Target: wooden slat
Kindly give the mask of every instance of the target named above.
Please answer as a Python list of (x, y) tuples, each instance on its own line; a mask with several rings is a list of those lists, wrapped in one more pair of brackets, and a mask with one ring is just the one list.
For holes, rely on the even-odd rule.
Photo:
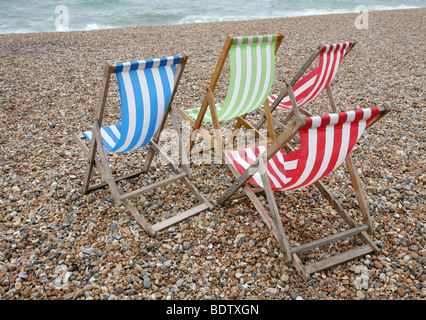
[(273, 192), (266, 169), (266, 162), (263, 156), (259, 157), (260, 168), (260, 172), (261, 178), (263, 183), (266, 196), (269, 206), (269, 210), (272, 217), (277, 239), (280, 245), (280, 247), (283, 252), (286, 261), (290, 261), (291, 257), (290, 248), (287, 237), (286, 237), (284, 232), (282, 223), (278, 208), (274, 197)]
[(203, 153), (212, 151), (213, 147), (212, 145), (211, 147), (209, 147), (201, 149), (191, 150), (190, 154), (192, 155), (195, 154), (201, 154)]
[[(268, 138), (263, 135), (253, 126), (242, 117), (236, 117), (235, 119), (242, 125), (248, 129), (251, 130), (253, 130), (256, 138), (261, 139), (259, 140), (266, 142)], [(265, 144), (264, 142), (263, 144)]]
[(305, 267), (297, 255), (298, 254), (293, 254), (292, 257), (292, 262), (296, 269), (301, 275), (306, 282), (310, 277), (310, 274), (307, 272)]
[(100, 166), (98, 166), (104, 178), (109, 186), (112, 197), (115, 199), (117, 204), (120, 204), (120, 199), (121, 193), (118, 186), (115, 182), (109, 165), (107, 156), (103, 142), (98, 121), (94, 118), (93, 134), (93, 138), (95, 138), (99, 147), (98, 151), (99, 155)]
[(337, 113), (338, 111), (338, 109), (335, 102), (334, 97), (332, 92), (331, 87), (329, 84), (326, 88), (326, 90), (329, 100), (330, 105), (333, 113)]
[(180, 213), (174, 216), (156, 224), (152, 225), (152, 228), (154, 232), (161, 230), (179, 222), (200, 212), (210, 207), (206, 204), (204, 203), (197, 206), (186, 211)]
[[(243, 192), (238, 194), (233, 195), (228, 199), (229, 201), (237, 199), (244, 197), (248, 196), (247, 195), (247, 194)], [(254, 194), (262, 192), (265, 190), (262, 188), (256, 188), (258, 189), (253, 189)]]
[(363, 190), (361, 186), (361, 181), (359, 177), (350, 153), (345, 160), (346, 164), (351, 180), (353, 187), (361, 213), (363, 217), (363, 221), (370, 227), (369, 234), (373, 233), (374, 229), (368, 208), (368, 204)]
[[(110, 70), (111, 64), (108, 60), (104, 65), (104, 69), (103, 73), (102, 84), (98, 101), (98, 104), (95, 118), (100, 128), (101, 127), (105, 108), (111, 76)], [(97, 147), (97, 142), (94, 135), (88, 155), (88, 161), (86, 169), (83, 180), (82, 193), (85, 194), (88, 192), (89, 184), (95, 159)], [(93, 131), (95, 131), (95, 126), (93, 126)]]
[(217, 147), (219, 147), (220, 148), (215, 150), (217, 150), (221, 153), (224, 148), (222, 136), (222, 131), (221, 131), (218, 117), (217, 110), (215, 105), (213, 93), (213, 90), (209, 85), (206, 94), (208, 98), (208, 105), (210, 109), (212, 119), (212, 123), (214, 128), (214, 134), (215, 138), (214, 141), (217, 142)]
[(72, 136), (77, 144), (79, 145), (86, 157), (89, 153), (89, 149), (82, 141), (82, 139), (85, 139), (84, 135), (80, 132), (74, 132), (73, 131)]
[(321, 193), (327, 200), (330, 204), (341, 216), (351, 229), (356, 227), (356, 223), (355, 222), (343, 208), (339, 202), (332, 196), (332, 194), (324, 184), (322, 181), (316, 181), (314, 184), (318, 189)]
[(273, 142), (274, 139), (275, 141), (275, 135), (273, 122), (273, 118), (270, 110), (269, 103), (268, 99), (266, 99), (263, 105), (264, 107), (264, 113), (266, 118), (269, 136)]
[(296, 117), (299, 117), (300, 115), (301, 110), (300, 109), (297, 105), (296, 99), (294, 95), (293, 89), (291, 85), (287, 83), (287, 89), (290, 100), (291, 101), (292, 109)]
[[(235, 126), (231, 134), (228, 139), (228, 142), (226, 142), (226, 145), (233, 144), (235, 141), (235, 139), (239, 132), (242, 125), (240, 122), (236, 121)], [(241, 117), (245, 118), (247, 114), (243, 115)]]
[(111, 76), (111, 70), (112, 70), (116, 69), (112, 66), (110, 61), (106, 61), (104, 64), (103, 72), (103, 76), (101, 89), (99, 97), (98, 104), (96, 112), (96, 118), (98, 121), (100, 127), (102, 126), (102, 122), (106, 103), (108, 92)]
[(360, 225), (362, 226), (355, 227), (339, 233), (310, 242), (306, 244), (295, 247), (291, 249), (291, 253), (298, 253), (306, 251), (337, 241), (356, 235), (362, 232), (362, 231), (366, 231), (370, 228), (366, 225)]
[(131, 202), (129, 199), (124, 199), (123, 202), (128, 210), (129, 210), (135, 219), (152, 238), (155, 234), (154, 229), (153, 231), (152, 227), (144, 217), (140, 214), (136, 208)]
[(364, 243), (364, 244), (368, 245), (372, 248), (373, 248), (376, 253), (379, 253), (380, 251), (380, 249), (378, 247), (367, 233), (368, 232), (364, 231), (359, 235), (361, 239)]
[(331, 257), (314, 263), (305, 265), (305, 268), (308, 273), (311, 274), (318, 271), (330, 268), (335, 266), (352, 260), (365, 255), (374, 251), (374, 249), (367, 245), (364, 245), (355, 249), (349, 250), (345, 252)]
[(182, 128), (181, 127), (178, 121), (176, 112), (174, 107), (173, 106), (170, 110), (170, 116), (172, 124), (173, 128), (174, 127), (178, 134), (178, 141), (179, 145), (178, 147), (179, 153), (181, 157), (181, 162), (183, 170), (187, 173), (187, 177), (191, 178), (191, 174), (189, 164), (189, 160), (183, 146)]
[(138, 189), (121, 195), (119, 199), (125, 199), (137, 196), (145, 193), (149, 191), (163, 186), (169, 184), (173, 182), (181, 179), (185, 177), (187, 173), (183, 172), (181, 173), (168, 178), (166, 178), (152, 184)]
[[(118, 177), (114, 179), (115, 182), (119, 182), (119, 181), (132, 178), (137, 177), (144, 173), (144, 171), (135, 171), (135, 172), (122, 176)], [(91, 192), (104, 187), (108, 186), (109, 185), (105, 182), (106, 183), (102, 183), (91, 186), (88, 188), (87, 193)]]

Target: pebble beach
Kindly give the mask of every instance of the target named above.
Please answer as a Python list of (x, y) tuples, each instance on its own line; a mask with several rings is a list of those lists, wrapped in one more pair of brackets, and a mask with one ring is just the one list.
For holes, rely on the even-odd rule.
[[(426, 266), (425, 160), (426, 134), (424, 109), (425, 105), (425, 60), (426, 8), (368, 12), (368, 29), (355, 28), (356, 13), (168, 26), (145, 26), (103, 30), (0, 35), (0, 300), (337, 300), (424, 300), (426, 296)], [(276, 57), (276, 74), (272, 91), (279, 93), (320, 43), (357, 41), (357, 45), (344, 60), (332, 87), (338, 109), (345, 111), (390, 103), (393, 110), (362, 136), (353, 155), (364, 189), (375, 229), (372, 238), (381, 251), (314, 274), (307, 282), (296, 271), (293, 265), (285, 262), (278, 243), (248, 199), (241, 199), (218, 206), (216, 200), (232, 182), (232, 174), (225, 164), (200, 162), (191, 165), (192, 181), (215, 207), (160, 232), (154, 238), (147, 235), (124, 206), (116, 206), (107, 187), (83, 196), (80, 191), (87, 161), (70, 134), (91, 129), (91, 120), (96, 109), (102, 78), (102, 66), (105, 61), (124, 62), (188, 53), (189, 57), (174, 103), (175, 108), (185, 109), (200, 106), (226, 37), (283, 33), (284, 39)], [(346, 229), (346, 224), (313, 186), (300, 190), (275, 194), (285, 230), (291, 244), (300, 244)], [(173, 184), (140, 197), (134, 202), (150, 221), (162, 220), (196, 202), (181, 185)], [(358, 222), (360, 217), (346, 170), (343, 166), (323, 181)], [(113, 173), (119, 175), (142, 167), (146, 149), (128, 154), (109, 154)], [(148, 174), (119, 184), (123, 189), (131, 190), (167, 176), (168, 172), (157, 160)], [(116, 85), (111, 84), (104, 123), (116, 124), (120, 116), (120, 102)], [(356, 239), (305, 254), (306, 262), (354, 245)], [(214, 96), (219, 101), (226, 96), (227, 74), (225, 70)], [(328, 106), (328, 97), (323, 93), (310, 107), (313, 113)], [(102, 182), (100, 175), (95, 171), (94, 181)]]

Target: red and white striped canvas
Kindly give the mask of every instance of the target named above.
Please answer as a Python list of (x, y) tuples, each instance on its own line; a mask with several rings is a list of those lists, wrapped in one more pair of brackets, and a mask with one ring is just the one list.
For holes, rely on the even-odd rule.
[[(310, 185), (327, 175), (344, 161), (368, 125), (379, 113), (379, 109), (375, 107), (366, 109), (331, 114), (306, 118), (306, 124), (299, 132), (301, 143), (300, 149), (294, 151), (289, 154), (285, 154), (284, 150), (280, 150), (268, 161), (267, 172), (273, 190), (290, 190), (299, 189)], [(269, 145), (242, 150), (227, 152), (239, 172), (243, 173), (248, 167), (256, 161), (256, 157), (264, 152)], [(263, 188), (263, 184), (259, 172), (253, 175), (249, 181), (253, 184)]]
[[(293, 89), (297, 105), (299, 107), (309, 103), (317, 97), (331, 82), (338, 71), (341, 62), (352, 42), (345, 42), (343, 43), (331, 44), (326, 46), (319, 54), (319, 63), (318, 67), (296, 83), (293, 87)], [(290, 100), (287, 94), (277, 106), (276, 109), (290, 109), (292, 108)], [(277, 94), (271, 94), (268, 98), (270, 105), (276, 100), (279, 95)]]

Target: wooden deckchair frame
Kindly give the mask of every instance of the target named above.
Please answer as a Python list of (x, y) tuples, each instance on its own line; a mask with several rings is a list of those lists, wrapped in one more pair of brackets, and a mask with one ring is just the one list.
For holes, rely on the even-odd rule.
[[(295, 108), (295, 100), (292, 87), (287, 83), (288, 93), (293, 106), (295, 118), (287, 127), (281, 126), (284, 130), (270, 146), (257, 159), (246, 171), (240, 174), (229, 156), (225, 151), (226, 163), (235, 177), (235, 182), (218, 198), (218, 204), (222, 205), (225, 201), (247, 196), (256, 208), (267, 226), (271, 229), (272, 233), (278, 241), (286, 262), (292, 262), (305, 281), (309, 279), (311, 274), (352, 260), (372, 252), (379, 252), (378, 248), (370, 237), (368, 233), (373, 233), (373, 227), (366, 200), (357, 171), (350, 153), (346, 159), (346, 164), (363, 220), (361, 225), (356, 223), (322, 182), (318, 181), (314, 183), (321, 193), (349, 226), (348, 230), (292, 248), (285, 233), (269, 179), (266, 172), (266, 163), (283, 147), (293, 150), (288, 144), (306, 123), (305, 117), (299, 113), (299, 108)], [(362, 246), (344, 252), (308, 265), (304, 265), (297, 254), (316, 248), (350, 237), (355, 235), (363, 242)], [(258, 170), (260, 174), (264, 188), (254, 190), (247, 182)], [(392, 109), (389, 105), (379, 107), (380, 113), (369, 126), (369, 128)], [(255, 194), (260, 191), (264, 191), (269, 208), (269, 213)], [(338, 112), (333, 100), (331, 105), (334, 112)], [(233, 195), (242, 187), (243, 194)]]
[[(221, 130), (214, 99), (214, 91), (218, 81), (226, 60), (233, 41), (233, 36), (229, 35), (226, 40), (209, 84), (207, 87), (205, 96), (197, 118), (195, 121), (190, 117), (181, 109), (178, 110), (182, 118), (191, 124), (190, 140), (187, 149), (188, 154), (190, 154), (195, 142), (197, 135), (200, 134), (206, 139), (209, 145), (207, 148), (194, 153), (204, 152), (213, 148), (221, 154), (225, 145), (222, 138), (222, 132)], [(270, 135), (269, 139), (261, 134), (257, 128), (245, 120), (246, 114), (235, 118), (236, 122), (234, 129), (226, 145), (235, 141), (235, 137), (242, 126), (253, 131), (255, 135), (260, 141), (269, 142), (274, 141), (275, 137), (273, 128), (272, 117), (269, 110), (269, 103), (267, 98), (263, 104), (264, 112), (268, 127), (268, 131)], [(214, 137), (206, 130), (201, 127), (207, 108), (209, 108), (212, 116), (212, 122), (215, 133)], [(275, 54), (276, 54), (283, 40), (283, 36), (280, 32), (277, 36), (277, 40), (275, 46)]]
[[(189, 169), (185, 160), (186, 155), (182, 147), (182, 137), (181, 130), (178, 123), (175, 109), (172, 104), (178, 86), (184, 69), (187, 62), (188, 56), (184, 54), (176, 68), (175, 84), (161, 124), (149, 143), (148, 142), (149, 150), (142, 170), (137, 171), (117, 178), (113, 178), (111, 169), (110, 169), (100, 130), (104, 114), (111, 76), (117, 66), (109, 61), (104, 64), (102, 84), (98, 105), (95, 116), (93, 120), (93, 136), (89, 149), (85, 142), (85, 138), (83, 134), (79, 132), (73, 133), (74, 139), (88, 158), (88, 162), (83, 181), (82, 188), (82, 193), (86, 194), (92, 191), (108, 186), (117, 205), (124, 204), (127, 209), (131, 212), (135, 219), (150, 236), (154, 236), (156, 232), (164, 229), (168, 227), (205, 210), (213, 208), (209, 201), (201, 194), (188, 178), (189, 176)], [(155, 224), (150, 224), (138, 211), (136, 207), (129, 199), (149, 192), (154, 189), (178, 181), (184, 183), (187, 187), (197, 198), (201, 204)], [(174, 174), (174, 175), (152, 184), (123, 194), (116, 182), (136, 177), (144, 173), (147, 173), (156, 154), (164, 161)], [(180, 152), (182, 156), (182, 166), (185, 172), (182, 172), (160, 148), (158, 144), (159, 139), (169, 113), (173, 128), (177, 131), (178, 135)], [(98, 168), (102, 176), (107, 182), (101, 183), (93, 186), (89, 186), (92, 172), (94, 165)], [(96, 158), (96, 152), (100, 154)]]
[[(322, 51), (326, 46), (324, 43), (320, 43), (317, 47), (294, 76), (290, 82), (290, 86), (292, 87), (300, 80), (303, 75), (317, 58)], [(255, 127), (258, 131), (260, 128), (269, 117), (279, 104), (286, 96), (288, 93), (288, 86), (286, 85), (274, 102), (270, 106), (269, 110), (266, 113), (259, 109), (256, 110), (257, 113), (261, 114), (261, 118), (256, 122)], [(334, 101), (334, 98), (332, 96), (331, 86), (334, 82), (334, 79), (325, 89), (327, 92), (329, 99)], [(349, 53), (357, 43), (357, 41), (353, 41), (342, 58), (342, 62)], [(287, 115), (287, 118), (283, 121), (288, 123), (288, 119), (292, 117), (293, 113)], [(305, 112), (305, 110), (299, 107), (302, 113), (309, 117), (309, 114)], [(280, 126), (280, 125), (274, 117), (272, 120), (274, 124)]]

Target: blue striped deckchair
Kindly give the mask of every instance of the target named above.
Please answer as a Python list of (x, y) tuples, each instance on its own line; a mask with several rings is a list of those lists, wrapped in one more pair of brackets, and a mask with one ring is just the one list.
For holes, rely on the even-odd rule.
[[(74, 134), (74, 138), (89, 158), (83, 182), (82, 190), (83, 194), (108, 185), (112, 195), (117, 204), (124, 203), (140, 225), (152, 236), (158, 231), (211, 207), (210, 203), (195, 187), (188, 178), (188, 167), (184, 167), (184, 172), (180, 172), (179, 168), (163, 153), (157, 144), (168, 114), (170, 114), (173, 127), (177, 131), (180, 145), (182, 145), (180, 130), (172, 102), (187, 60), (187, 55), (147, 60), (113, 64), (109, 63), (105, 64), (103, 82), (96, 117), (94, 118), (92, 130)], [(129, 199), (147, 192), (151, 190), (171, 183), (177, 181), (182, 181), (197, 197), (202, 204), (156, 224), (150, 224), (138, 211)], [(116, 182), (124, 179), (136, 177), (148, 171), (155, 154), (159, 155), (168, 165), (175, 175), (134, 191), (123, 193), (119, 188)], [(106, 152), (129, 152), (146, 146), (150, 148), (142, 170), (114, 179), (108, 161)], [(116, 75), (121, 99), (121, 123), (103, 127), (101, 126), (112, 72)], [(94, 164), (107, 182), (90, 187), (89, 184)], [(84, 142), (86, 138), (90, 143), (90, 150)], [(95, 157), (97, 151), (100, 158)]]
[[(235, 138), (237, 131), (243, 126), (254, 131), (256, 136), (265, 139), (256, 129), (244, 119), (247, 114), (257, 109), (263, 104), (266, 110), (269, 110), (268, 98), (273, 82), (275, 70), (275, 55), (284, 37), (280, 34), (276, 35), (237, 37), (228, 36), (209, 85), (203, 103), (201, 107), (178, 111), (182, 118), (190, 122), (193, 130), (188, 148), (191, 152), (197, 133), (201, 133), (211, 143), (211, 147), (217, 147), (222, 148), (222, 136), (219, 123), (224, 121), (233, 119), (238, 120), (231, 138)], [(227, 94), (223, 104), (215, 104), (213, 96), (214, 90), (229, 52), (230, 63), (230, 79)], [(211, 122), (215, 130), (219, 130), (217, 136), (217, 143), (201, 126), (202, 122), (206, 123)], [(269, 128), (270, 138), (275, 138), (271, 121)]]

